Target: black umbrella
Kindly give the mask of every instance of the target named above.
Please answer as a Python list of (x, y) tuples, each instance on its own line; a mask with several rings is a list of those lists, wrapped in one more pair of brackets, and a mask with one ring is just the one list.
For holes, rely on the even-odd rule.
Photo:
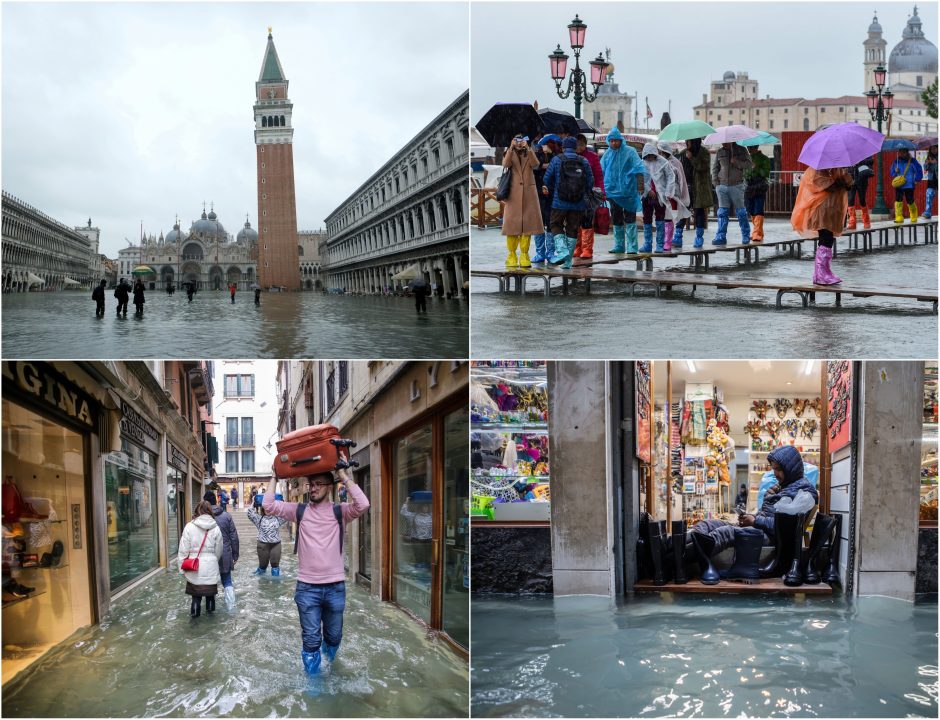
[(576, 135), (582, 132), (575, 117), (570, 113), (563, 111), (547, 108), (537, 111), (540, 117), (547, 133), (564, 133), (570, 135)]
[(522, 134), (533, 139), (537, 135), (545, 132), (539, 115), (531, 104), (519, 103), (495, 103), (476, 124), (476, 128), (491, 147), (509, 147), (515, 135)]
[(580, 132), (584, 134), (593, 134), (597, 132), (596, 128), (595, 128), (584, 120), (583, 118), (577, 118), (576, 121), (578, 125)]

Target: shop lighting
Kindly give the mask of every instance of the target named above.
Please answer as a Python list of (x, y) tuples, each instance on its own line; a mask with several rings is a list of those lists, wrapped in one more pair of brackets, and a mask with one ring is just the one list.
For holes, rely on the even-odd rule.
[(808, 375), (812, 374), (815, 365), (815, 361), (811, 360), (807, 360), (805, 364), (803, 372), (804, 375)]
[(696, 373), (697, 369), (695, 363), (691, 360), (687, 360), (686, 363), (688, 368), (691, 373)]

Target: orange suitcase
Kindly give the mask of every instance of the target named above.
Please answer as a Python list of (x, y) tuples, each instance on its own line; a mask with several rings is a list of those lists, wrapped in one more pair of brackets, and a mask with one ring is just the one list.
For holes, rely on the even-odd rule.
[(351, 440), (341, 438), (338, 430), (335, 426), (324, 424), (302, 428), (287, 434), (276, 443), (277, 451), (273, 466), (275, 476), (279, 478), (292, 478), (332, 472), (338, 469), (359, 465), (348, 460), (349, 448), (355, 447), (356, 443)]

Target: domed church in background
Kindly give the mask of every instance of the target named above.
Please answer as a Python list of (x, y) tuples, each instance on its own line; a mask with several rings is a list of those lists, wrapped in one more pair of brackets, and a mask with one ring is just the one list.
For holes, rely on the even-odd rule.
[(937, 78), (938, 52), (937, 47), (925, 37), (916, 4), (913, 9), (913, 14), (909, 17), (900, 42), (894, 46), (886, 60), (885, 55), (887, 44), (883, 37), (883, 30), (876, 13), (868, 29), (868, 39), (864, 42), (865, 54), (864, 70), (865, 74), (865, 86), (862, 92), (867, 92), (874, 84), (874, 69), (879, 65), (886, 66), (888, 71), (887, 83), (896, 98), (919, 101), (921, 93)]

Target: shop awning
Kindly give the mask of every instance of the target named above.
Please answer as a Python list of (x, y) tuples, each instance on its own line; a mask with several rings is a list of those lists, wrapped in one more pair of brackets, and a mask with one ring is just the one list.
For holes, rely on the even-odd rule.
[(45, 284), (45, 281), (31, 272), (28, 272), (27, 274), (29, 285), (37, 284)]
[(63, 280), (64, 285), (77, 286), (81, 284), (79, 282), (67, 277), (66, 276)]
[(419, 264), (415, 263), (398, 273), (392, 276), (392, 280), (407, 280), (423, 278), (423, 275), (421, 270)]

